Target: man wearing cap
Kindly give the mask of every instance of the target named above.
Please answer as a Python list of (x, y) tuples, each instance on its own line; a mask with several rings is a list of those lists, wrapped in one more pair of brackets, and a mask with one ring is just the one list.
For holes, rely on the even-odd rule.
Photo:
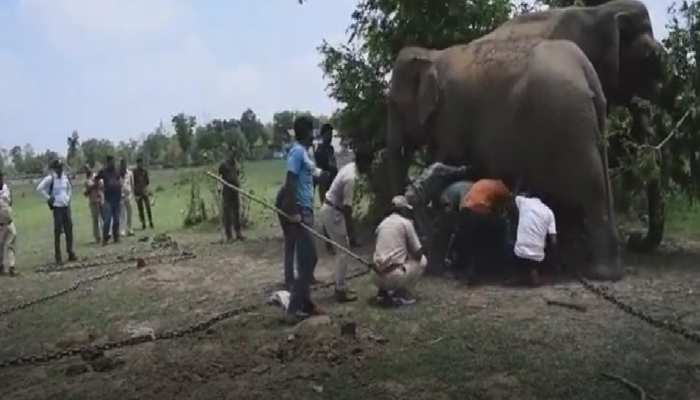
[(0, 170), (0, 274), (4, 274), (7, 271), (11, 276), (15, 276), (15, 252), (16, 230), (13, 220), (12, 205), (12, 199), (10, 190), (8, 186), (4, 181), (4, 174)]
[(89, 165), (85, 165), (85, 171), (86, 177), (84, 194), (88, 200), (93, 230), (93, 235), (95, 242), (99, 245), (102, 239), (102, 217), (104, 201), (102, 185), (102, 181), (94, 182), (95, 174), (92, 170)]
[(503, 181), (496, 179), (481, 179), (474, 183), (464, 196), (460, 206), (458, 226), (453, 243), (457, 257), (456, 265), (464, 269), (465, 274), (464, 278), (468, 280), (472, 279), (477, 265), (483, 263), (488, 252), (492, 254), (501, 244), (495, 234), (499, 229), (502, 214), (511, 203), (512, 195), (510, 191)]
[[(356, 241), (353, 218), (353, 202), (355, 182), (359, 173), (365, 173), (369, 170), (371, 163), (371, 157), (363, 153), (358, 153), (355, 161), (347, 164), (339, 171), (325, 195), (320, 213), (323, 228), (328, 234), (331, 240), (345, 246), (354, 246)], [(336, 251), (334, 256), (336, 265), (335, 276), (335, 297), (340, 302), (349, 302), (357, 300), (357, 296), (346, 284), (346, 276), (349, 260), (345, 252)]]
[(67, 252), (69, 261), (76, 261), (77, 258), (73, 250), (73, 226), (70, 206), (72, 193), (72, 185), (68, 177), (64, 172), (62, 162), (58, 160), (53, 160), (50, 165), (51, 173), (44, 178), (38, 185), (36, 189), (47, 201), (49, 208), (52, 210), (54, 222), (54, 234), (55, 256), (56, 264), (60, 265), (63, 261), (61, 252), (60, 239), (61, 233), (65, 234)]
[(404, 196), (397, 196), (392, 199), (392, 213), (382, 221), (376, 231), (377, 237), (375, 252), (373, 259), (378, 271), (374, 277), (374, 283), (379, 289), (377, 298), (382, 302), (397, 305), (406, 305), (415, 303), (415, 299), (409, 291), (426, 270), (427, 260), (412, 220), (412, 208)]

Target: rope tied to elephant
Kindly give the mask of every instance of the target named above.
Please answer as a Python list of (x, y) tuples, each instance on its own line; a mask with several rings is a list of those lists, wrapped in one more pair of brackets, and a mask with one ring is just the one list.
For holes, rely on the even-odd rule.
[[(310, 226), (302, 222), (298, 222), (299, 225), (317, 238), (333, 246), (337, 249), (345, 253), (355, 260), (366, 266), (371, 270), (375, 272), (378, 272), (374, 263), (370, 262), (346, 247), (320, 233)], [(247, 198), (275, 212), (285, 218), (291, 221), (292, 220), (292, 216), (275, 206), (262, 199), (259, 198), (235, 185), (231, 184), (215, 174), (211, 172), (206, 172), (206, 175)]]

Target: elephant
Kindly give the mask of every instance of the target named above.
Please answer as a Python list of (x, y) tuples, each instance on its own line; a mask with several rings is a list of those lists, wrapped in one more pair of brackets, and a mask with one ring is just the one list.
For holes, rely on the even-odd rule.
[(652, 98), (660, 83), (661, 46), (653, 37), (646, 7), (636, 0), (617, 0), (595, 7), (570, 7), (521, 16), (506, 23), (491, 33), (470, 43), (437, 50), (414, 47), (403, 48), (395, 61), (387, 99), (388, 114), (387, 153), (393, 193), (398, 193), (406, 180), (408, 165), (417, 149), (426, 147), (432, 162), (472, 166), (475, 177), (500, 178), (511, 184), (516, 180), (549, 203), (561, 221), (560, 237), (571, 242), (583, 235), (588, 238), (586, 275), (593, 278), (613, 280), (621, 278), (622, 274), (607, 165), (607, 154), (604, 137), (609, 94), (611, 104), (624, 104), (634, 96)]

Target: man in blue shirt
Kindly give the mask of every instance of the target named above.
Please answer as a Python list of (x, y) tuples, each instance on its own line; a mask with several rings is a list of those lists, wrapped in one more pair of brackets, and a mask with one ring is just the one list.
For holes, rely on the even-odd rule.
[(287, 162), (287, 171), (282, 208), (291, 218), (293, 234), (295, 238), (298, 269), (298, 277), (294, 282), (287, 314), (290, 319), (297, 320), (309, 317), (316, 309), (310, 298), (310, 287), (317, 261), (317, 255), (314, 240), (311, 234), (299, 224), (300, 222), (312, 228), (314, 224), (313, 207), (313, 177), (316, 172), (316, 167), (309, 157), (308, 150), (312, 143), (313, 122), (308, 116), (302, 116), (295, 119), (294, 128), (296, 141), (289, 152)]

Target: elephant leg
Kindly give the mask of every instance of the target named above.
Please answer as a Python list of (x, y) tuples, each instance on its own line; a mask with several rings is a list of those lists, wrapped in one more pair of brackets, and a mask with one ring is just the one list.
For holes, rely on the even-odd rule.
[(584, 226), (589, 245), (590, 263), (590, 267), (583, 273), (588, 277), (593, 279), (608, 280), (619, 280), (623, 274), (618, 243), (618, 234), (613, 222), (608, 218), (607, 205), (607, 201), (603, 195), (595, 199), (590, 199), (584, 206)]
[(454, 222), (455, 214), (442, 212), (435, 220), (435, 224), (432, 237), (431, 236), (428, 257), (428, 268), (427, 272), (433, 274), (441, 274), (445, 268), (444, 262), (447, 255), (448, 245), (454, 229)]

